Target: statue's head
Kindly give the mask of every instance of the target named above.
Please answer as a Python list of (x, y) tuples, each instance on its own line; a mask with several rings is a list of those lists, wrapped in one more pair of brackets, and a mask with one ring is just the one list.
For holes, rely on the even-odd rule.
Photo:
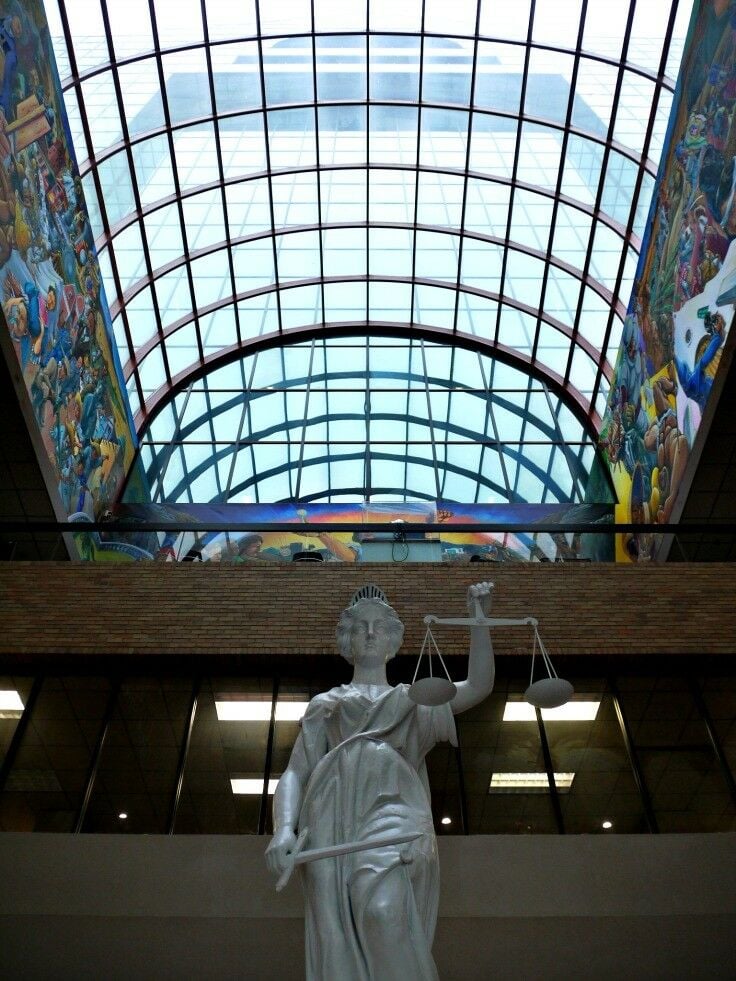
[(395, 656), (401, 646), (404, 630), (402, 622), (389, 604), (376, 597), (363, 597), (356, 600), (342, 612), (338, 621), (336, 632), (338, 651), (349, 663), (384, 663)]

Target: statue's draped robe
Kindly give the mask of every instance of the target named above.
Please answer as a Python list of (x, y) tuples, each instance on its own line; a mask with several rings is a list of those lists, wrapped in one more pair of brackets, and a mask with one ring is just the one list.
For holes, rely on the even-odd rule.
[(353, 685), (345, 685), (313, 698), (303, 719), (301, 738), (311, 774), (300, 811), (299, 828), (308, 827), (307, 848), (372, 839), (378, 835), (423, 831), (423, 835), (411, 843), (361, 851), (350, 855), (304, 864), (302, 870), (306, 909), (307, 979), (311, 981), (436, 981), (437, 974), (431, 952), (438, 907), (439, 869), (424, 756), (440, 740), (457, 744), (454, 719), (449, 705), (430, 708), (410, 701), (406, 684), (392, 688), (373, 700)]

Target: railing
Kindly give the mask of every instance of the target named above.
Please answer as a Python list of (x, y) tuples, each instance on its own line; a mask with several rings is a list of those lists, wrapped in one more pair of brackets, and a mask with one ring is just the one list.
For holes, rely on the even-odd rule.
[(318, 562), (473, 562), (686, 561), (732, 561), (736, 556), (736, 522), (695, 522), (684, 524), (644, 524), (601, 522), (387, 522), (374, 523), (311, 521), (299, 523), (276, 521), (121, 520), (116, 518), (98, 521), (0, 521), (0, 560), (115, 559), (121, 561), (198, 561), (230, 563), (313, 561)]

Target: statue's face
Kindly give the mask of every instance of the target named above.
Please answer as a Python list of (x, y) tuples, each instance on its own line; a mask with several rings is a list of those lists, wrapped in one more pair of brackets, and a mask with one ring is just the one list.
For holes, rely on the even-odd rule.
[(354, 663), (370, 664), (375, 663), (383, 663), (397, 652), (396, 632), (391, 620), (379, 606), (365, 605), (354, 617), (351, 628), (351, 652)]

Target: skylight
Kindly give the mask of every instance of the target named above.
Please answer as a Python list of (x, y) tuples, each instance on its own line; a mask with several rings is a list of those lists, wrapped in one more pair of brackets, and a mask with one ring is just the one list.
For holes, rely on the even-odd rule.
[(408, 326), (428, 339), (461, 337), (547, 380), (595, 420), (603, 408), (663, 140), (690, 7), (683, 3), (671, 24), (666, 0), (570, 0), (502, 5), (486, 0), (357, 3), (297, 0), (242, 1), (155, 0), (152, 19), (147, 0), (108, 0), (109, 37), (98, 6), (83, 0), (67, 0), (49, 10), (62, 79), (73, 60), (79, 77), (65, 81), (67, 105), (132, 404), (141, 421), (194, 372), (272, 335)]

